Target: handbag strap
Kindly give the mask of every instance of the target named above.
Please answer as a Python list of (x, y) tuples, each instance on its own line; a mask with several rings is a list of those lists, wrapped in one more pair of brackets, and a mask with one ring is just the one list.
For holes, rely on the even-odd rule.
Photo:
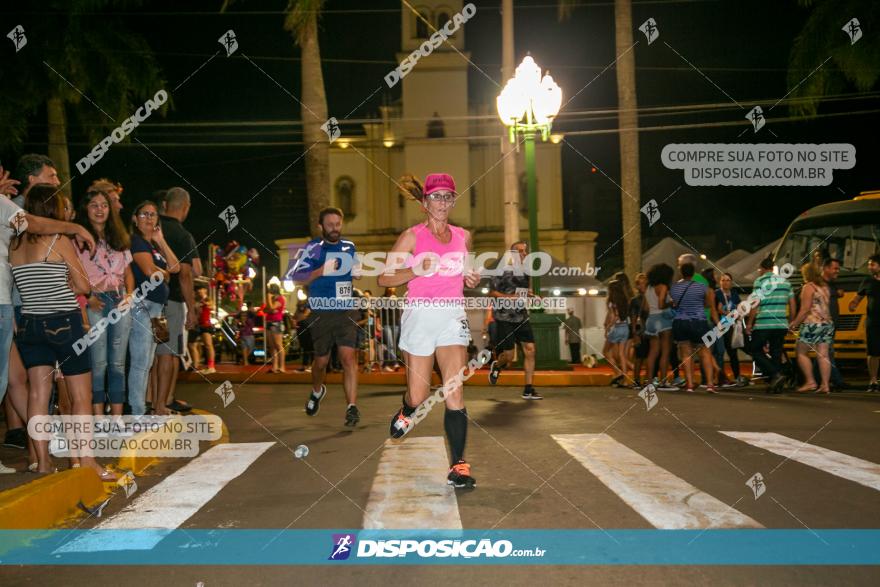
[(688, 285), (682, 293), (677, 302), (674, 302), (674, 307), (677, 308), (683, 299), (691, 285), (693, 285), (694, 281), (690, 280)]

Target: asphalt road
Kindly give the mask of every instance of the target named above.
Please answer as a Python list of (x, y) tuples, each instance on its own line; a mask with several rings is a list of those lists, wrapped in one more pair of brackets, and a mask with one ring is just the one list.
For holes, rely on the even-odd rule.
[[(405, 470), (434, 465), (428, 456), (416, 462), (395, 447), (424, 441), (442, 461), (443, 412), (436, 410), (400, 444), (386, 444), (390, 417), (399, 405), (402, 388), (362, 387), (358, 403), (363, 417), (355, 431), (342, 427), (345, 407), (342, 390), (335, 385), (314, 419), (303, 414), (307, 386), (236, 385), (236, 399), (226, 408), (208, 385), (181, 385), (179, 396), (224, 418), (233, 443), (272, 443), (202, 502), (197, 500), (181, 528), (261, 528), (322, 529), (361, 528), (384, 524), (389, 527), (432, 527), (439, 520), (458, 520), (464, 529), (617, 529), (750, 527), (811, 529), (880, 528), (880, 488), (869, 485), (880, 461), (880, 395), (852, 394), (767, 396), (758, 387), (719, 394), (660, 392), (658, 404), (649, 411), (636, 391), (605, 388), (542, 389), (546, 400), (525, 402), (513, 387), (467, 387), (465, 394), (471, 423), (466, 454), (478, 483), (476, 490), (456, 493), (451, 504), (439, 470), (437, 488), (413, 485)], [(875, 567), (780, 566), (525, 566), (343, 567), (321, 566), (181, 566), (0, 568), (4, 585), (46, 584), (63, 576), (65, 585), (91, 585), (128, 578), (141, 584), (192, 585), (360, 584), (383, 585), (403, 580), (421, 584), (583, 584), (588, 581), (632, 585), (695, 583), (799, 585), (877, 583), (880, 573)], [(190, 461), (167, 460), (137, 480), (139, 495), (155, 488)], [(111, 500), (100, 519), (84, 520), (82, 529), (123, 517), (137, 495)], [(394, 508), (394, 499), (425, 493), (440, 495), (433, 508)], [(684, 505), (667, 500), (681, 485), (705, 500)], [(756, 499), (746, 481), (761, 472), (767, 491)], [(788, 458), (773, 451), (773, 446), (796, 446)], [(293, 452), (300, 444), (309, 447), (308, 457), (298, 459)], [(166, 504), (155, 503), (149, 508), (161, 515)], [(738, 438), (721, 432), (760, 433)], [(858, 460), (856, 466), (828, 449)], [(867, 460), (867, 473), (858, 466)]]

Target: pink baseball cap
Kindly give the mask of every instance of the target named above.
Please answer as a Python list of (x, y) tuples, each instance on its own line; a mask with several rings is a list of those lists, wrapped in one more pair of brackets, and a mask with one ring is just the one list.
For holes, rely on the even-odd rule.
[(455, 181), (451, 175), (443, 173), (435, 173), (426, 175), (424, 187), (424, 194), (429, 195), (434, 192), (443, 190), (447, 190), (456, 193)]

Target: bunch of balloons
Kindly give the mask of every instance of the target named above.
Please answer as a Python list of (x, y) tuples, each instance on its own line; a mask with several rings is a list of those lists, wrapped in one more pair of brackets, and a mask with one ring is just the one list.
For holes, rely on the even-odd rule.
[(234, 302), (242, 303), (245, 293), (252, 289), (252, 280), (256, 275), (256, 268), (259, 264), (260, 257), (258, 251), (253, 248), (249, 249), (233, 240), (228, 243), (225, 248), (217, 247), (213, 262), (214, 271), (213, 286), (220, 291), (221, 298)]

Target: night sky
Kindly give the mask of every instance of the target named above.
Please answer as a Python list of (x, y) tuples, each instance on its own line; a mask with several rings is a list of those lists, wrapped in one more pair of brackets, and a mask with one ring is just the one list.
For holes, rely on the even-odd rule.
[[(194, 207), (188, 223), (198, 242), (217, 229), (208, 241), (223, 244), (231, 237), (260, 250), (271, 272), (276, 267), (273, 239), (306, 234), (304, 164), (294, 164), (240, 212), (240, 226), (227, 236), (216, 216), (225, 205), (245, 202), (303, 154), (299, 126), (188, 126), (184, 123), (299, 120), (300, 105), (269, 78), (274, 79), (296, 97), (300, 95), (299, 51), (282, 25), (285, 1), (238, 0), (228, 14), (219, 14), (220, 0), (147, 2), (121, 16), (126, 26), (144, 36), (159, 60), (174, 106), (165, 119), (156, 116), (135, 132), (168, 166), (135, 143), (114, 146), (93, 170), (72, 182), (74, 197), (80, 196), (92, 179), (105, 175), (124, 182), (123, 203), (130, 207), (157, 189), (179, 184), (191, 191)], [(639, 31), (634, 31), (639, 109), (680, 104), (720, 104), (726, 108), (673, 115), (641, 112), (640, 127), (740, 121), (755, 103), (767, 108), (787, 93), (786, 71), (791, 43), (808, 14), (794, 2), (633, 2), (634, 28), (651, 16), (660, 26), (661, 38), (649, 46)], [(858, 165), (851, 171), (835, 171), (833, 186), (786, 188), (741, 187), (681, 188), (662, 208), (664, 221), (702, 250), (717, 258), (733, 247), (752, 250), (780, 236), (794, 216), (813, 205), (880, 188), (876, 175), (878, 112), (787, 123), (772, 121), (790, 115), (782, 104), (766, 116), (778, 139), (749, 132), (738, 138), (745, 126), (640, 132), (641, 201), (664, 198), (684, 183), (681, 172), (664, 168), (659, 160), (662, 147), (670, 142), (842, 142), (855, 144)], [(587, 86), (565, 109), (553, 127), (556, 132), (602, 131), (616, 128), (615, 115), (583, 112), (616, 108), (615, 68), (602, 72), (614, 59), (613, 2), (583, 2), (565, 22), (558, 22), (555, 1), (521, 0), (516, 3), (516, 61), (529, 51), (563, 89), (565, 99)], [(377, 117), (378, 106), (400, 98), (400, 84), (390, 91), (381, 79), (393, 66), (400, 39), (400, 3), (393, 0), (359, 1), (329, 0), (321, 24), (321, 52), (330, 114), (342, 118), (381, 85), (382, 89), (355, 110), (351, 118)], [(599, 231), (598, 255), (605, 251), (601, 266), (620, 265), (622, 254), (621, 232), (619, 188), (570, 147), (563, 146), (564, 197), (567, 229)], [(476, 1), (477, 14), (464, 28), (472, 62), (500, 83), (500, 3)], [(617, 136), (612, 132), (567, 137), (570, 144), (618, 183), (620, 176)], [(0, 159), (7, 168), (21, 152), (46, 152), (45, 111), (39, 111), (30, 120), (28, 141), (21, 149), (0, 151)], [(33, 2), (23, 9), (5, 5), (0, 13), (4, 34), (17, 23), (27, 28), (44, 17)], [(879, 110), (877, 95), (822, 104), (819, 114)], [(470, 68), (469, 87), (472, 102), (493, 104), (498, 88), (476, 69)], [(240, 45), (237, 56), (214, 58), (175, 91), (171, 92), (219, 49), (218, 36), (234, 28)], [(78, 127), (69, 129), (71, 167), (92, 145)], [(659, 223), (650, 228), (644, 223), (645, 247), (672, 233)], [(746, 109), (742, 110), (681, 58), (685, 58)], [(2, 61), (16, 58), (7, 39), (3, 38)], [(846, 41), (840, 28), (853, 14), (840, 14), (840, 23), (828, 23)], [(278, 141), (291, 145), (240, 145)], [(111, 17), (95, 13), (95, 22)], [(3, 87), (5, 95), (17, 88)]]

